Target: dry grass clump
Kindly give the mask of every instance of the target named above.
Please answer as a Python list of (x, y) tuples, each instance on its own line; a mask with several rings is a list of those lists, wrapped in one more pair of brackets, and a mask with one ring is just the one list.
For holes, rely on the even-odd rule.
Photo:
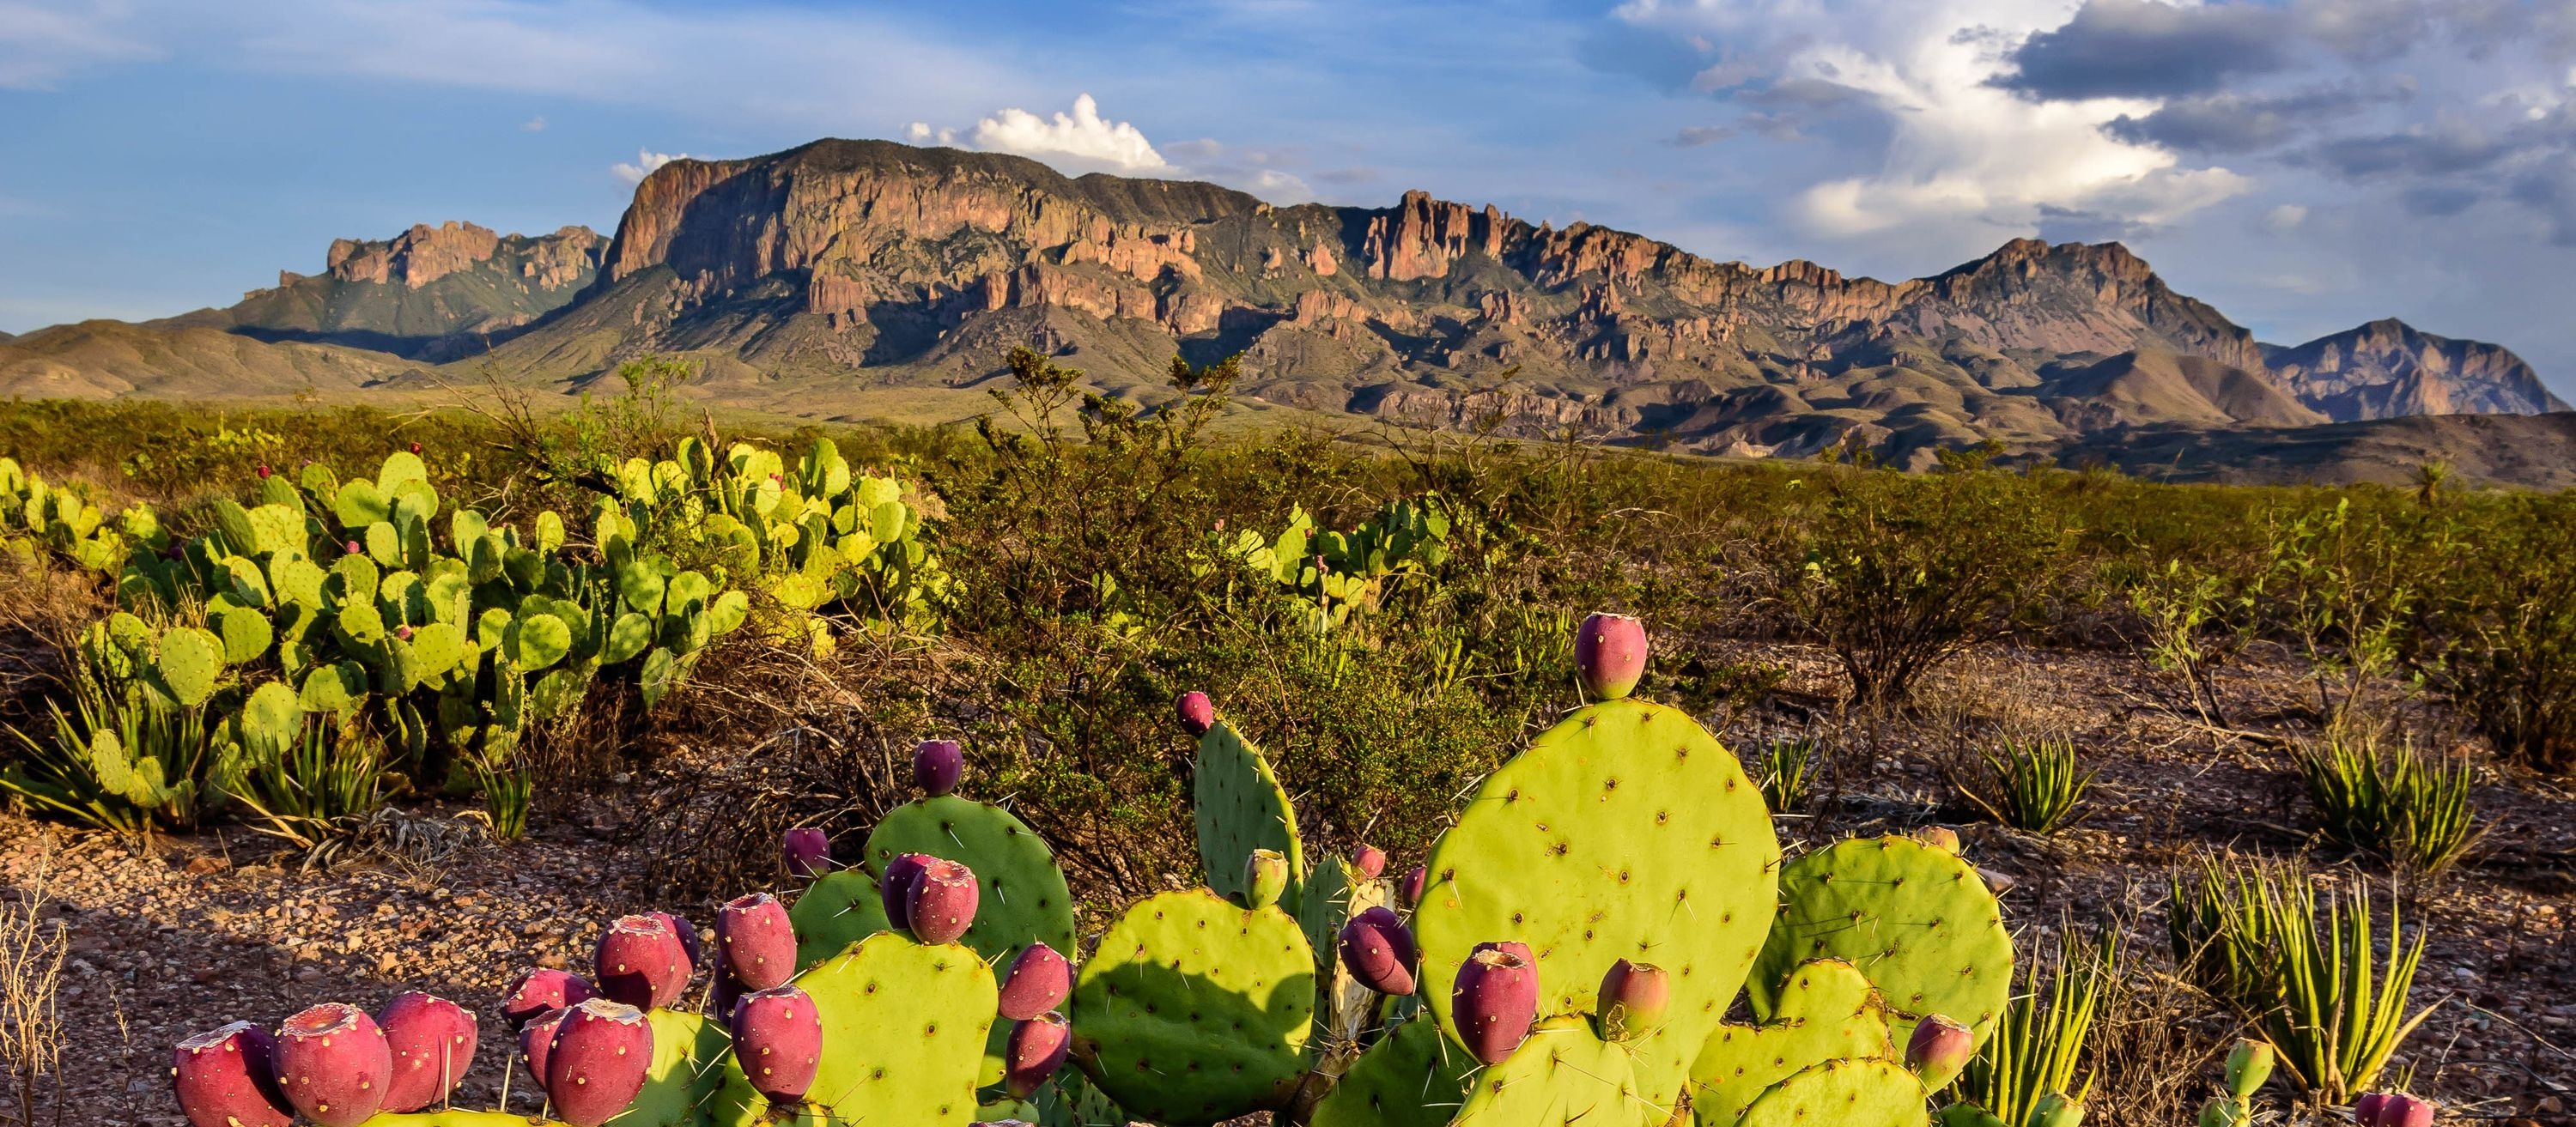
[(66, 928), (44, 913), (47, 896), (42, 870), (0, 906), (0, 1065), (9, 1071), (13, 1106), (0, 1110), (18, 1127), (33, 1127), (37, 1122), (36, 1095), (50, 1079), (58, 1086), (63, 1040), (55, 1000), (68, 950)]

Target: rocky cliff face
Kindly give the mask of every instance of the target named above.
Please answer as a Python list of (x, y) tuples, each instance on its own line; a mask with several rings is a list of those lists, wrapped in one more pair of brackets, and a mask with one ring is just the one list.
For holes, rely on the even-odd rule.
[(588, 228), (573, 225), (543, 236), (503, 235), (478, 225), (450, 221), (437, 226), (417, 225), (387, 240), (335, 240), (326, 251), (324, 273), (311, 277), (281, 270), (277, 287), (249, 292), (237, 306), (173, 318), (177, 324), (224, 328), (263, 339), (347, 344), (417, 359), (444, 360), (480, 350), (492, 335), (523, 326), (569, 302), (596, 277), (606, 241)]
[(2273, 372), (2304, 401), (2340, 422), (2420, 415), (2479, 414), (2538, 414), (2570, 410), (2542, 384), (2536, 372), (2511, 351), (2495, 345), (2428, 335), (2394, 319), (2384, 319), (2292, 347), (2269, 347), (2266, 358)]

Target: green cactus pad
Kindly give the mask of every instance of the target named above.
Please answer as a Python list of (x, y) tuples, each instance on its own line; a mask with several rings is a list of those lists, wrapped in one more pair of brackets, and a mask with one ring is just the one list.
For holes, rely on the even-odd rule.
[(1848, 840), (1788, 863), (1780, 880), (1782, 911), (1765, 945), (1747, 992), (1755, 1015), (1766, 1020), (1776, 1013), (1777, 989), (1797, 963), (1816, 958), (1842, 959), (1867, 974), (1897, 1018), (1891, 1025), (1892, 1040), (1904, 1044), (1918, 1018), (1937, 1013), (1972, 1027), (1981, 1047), (2006, 1002), (2013, 975), (2013, 951), (1995, 899), (1971, 865), (1955, 855), (1903, 836)]
[[(546, 1127), (554, 1121), (534, 1119), (525, 1114), (457, 1109), (409, 1113), (381, 1113), (363, 1121), (358, 1127)], [(658, 1125), (638, 1124), (634, 1127), (658, 1127)], [(626, 1127), (627, 1120), (620, 1118), (621, 1127)]]
[(1104, 935), (1078, 977), (1073, 996), (1073, 1057), (1107, 1096), (1138, 1117), (1174, 1125), (1206, 1125), (1280, 1104), (1293, 1094), (1305, 1071), (1314, 999), (1314, 960), (1294, 919), (1274, 908), (1249, 912), (1203, 889), (1160, 894), (1133, 905)]
[(221, 639), (225, 663), (236, 665), (247, 663), (264, 654), (275, 640), (275, 631), (268, 617), (256, 609), (235, 604), (218, 610), (210, 608), (209, 621)]
[(298, 556), (277, 556), (272, 558), (269, 570), (270, 588), (280, 602), (319, 608), (324, 605), (324, 586), (327, 573), (308, 559)]
[(181, 705), (194, 707), (205, 702), (212, 693), (225, 665), (224, 644), (217, 636), (204, 630), (191, 627), (177, 627), (164, 632), (159, 643), (159, 655), (154, 667), (161, 686)]
[(1262, 753), (1224, 721), (1217, 722), (1201, 738), (1194, 770), (1194, 812), (1200, 853), (1211, 890), (1233, 898), (1244, 893), (1246, 863), (1255, 849), (1273, 849), (1288, 858), (1290, 873), (1285, 903), (1300, 904), (1306, 872), (1293, 806)]
[(1411, 1021), (1397, 1026), (1359, 1056), (1333, 1089), (1317, 1104), (1309, 1127), (1442, 1127), (1461, 1109), (1476, 1062), (1428, 1021)]
[(1931, 1122), (1939, 1127), (2005, 1127), (2001, 1119), (1977, 1104), (1961, 1102), (1948, 1105), (1931, 1115)]
[(1428, 884), (1413, 921), (1422, 955), (1420, 995), (1446, 1027), (1456, 969), (1480, 942), (1512, 940), (1526, 943), (1538, 958), (1541, 1015), (1589, 1013), (1604, 973), (1620, 958), (1658, 965), (1670, 973), (1673, 993), (1667, 1024), (1652, 1036), (1628, 1043), (1646, 1100), (1669, 1107), (1683, 1090), (1690, 1063), (1739, 990), (1771, 926), (1780, 849), (1759, 790), (1728, 751), (1687, 714), (1639, 699), (1599, 703), (1570, 714), (1482, 784), (1457, 822), (1436, 843), (1427, 863)]
[(1927, 1127), (1927, 1092), (1901, 1063), (1875, 1059), (1826, 1061), (1801, 1070), (1762, 1093), (1735, 1122), (1738, 1127), (1821, 1127), (1828, 1124), (1861, 1127)]
[(886, 932), (869, 937), (855, 948), (800, 974), (794, 983), (812, 997), (822, 1022), (824, 1053), (807, 1101), (841, 1124), (943, 1125), (972, 1123), (977, 1109), (974, 1092), (997, 1002), (997, 988), (991, 972), (969, 949), (956, 945), (924, 946), (901, 934)]
[(306, 712), (326, 712), (346, 716), (354, 712), (363, 701), (367, 693), (368, 681), (364, 667), (354, 661), (345, 660), (334, 664), (319, 666), (306, 673), (299, 692), (299, 704)]
[(633, 1103), (615, 1121), (622, 1127), (701, 1127), (710, 1123), (752, 1122), (742, 1097), (758, 1098), (745, 1087), (726, 1108), (718, 1098), (726, 1078), (722, 1064), (730, 1055), (730, 1038), (723, 1025), (699, 1014), (656, 1008), (646, 1013), (653, 1034), (652, 1055), (645, 1084)]
[(572, 641), (571, 631), (563, 619), (551, 614), (536, 613), (523, 615), (514, 621), (510, 634), (505, 640), (507, 651), (520, 669), (531, 672), (544, 669), (563, 659), (570, 652)]
[(869, 836), (864, 847), (864, 863), (871, 877), (881, 880), (886, 864), (900, 854), (915, 853), (961, 862), (974, 871), (980, 887), (976, 915), (962, 941), (990, 961), (1005, 962), (1033, 942), (1044, 942), (1060, 953), (1077, 951), (1072, 899), (1065, 878), (1043, 840), (1014, 814), (994, 806), (947, 794), (910, 803), (889, 812)]
[(1693, 1110), (1699, 1127), (1730, 1127), (1767, 1088), (1812, 1065), (1835, 1059), (1900, 1059), (1889, 1036), (1889, 1015), (1870, 980), (1850, 964), (1836, 960), (1817, 960), (1800, 965), (1776, 993), (1779, 1000), (1774, 1020), (1760, 1026), (1722, 1024), (1711, 1034), (1692, 1069)]
[(889, 928), (876, 879), (863, 869), (832, 871), (813, 882), (794, 902), (789, 915), (798, 939), (798, 966), (804, 969), (838, 955), (855, 943)]
[(271, 503), (255, 506), (247, 511), (246, 517), (252, 540), (252, 552), (275, 555), (301, 554), (307, 543), (307, 532), (304, 514), (298, 509), (282, 504)]
[[(1672, 1108), (1649, 1099), (1624, 1045), (1603, 1042), (1595, 1036), (1586, 1018), (1562, 1015), (1538, 1022), (1513, 1056), (1479, 1074), (1454, 1122), (1457, 1127), (1661, 1127), (1670, 1117)], [(1845, 1121), (1819, 1120), (1816, 1127)]]

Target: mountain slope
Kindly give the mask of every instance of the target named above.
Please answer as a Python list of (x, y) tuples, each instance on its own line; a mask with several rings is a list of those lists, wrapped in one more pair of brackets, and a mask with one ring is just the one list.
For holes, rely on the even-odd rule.
[(419, 366), (390, 355), (323, 344), (271, 343), (205, 326), (139, 326), (117, 321), (95, 320), (45, 328), (0, 343), (0, 394), (30, 398), (104, 399), (125, 396), (202, 399), (250, 399), (308, 395), (345, 396), (388, 385), (420, 372)]
[(325, 273), (308, 277), (281, 270), (278, 287), (246, 293), (242, 302), (223, 310), (202, 310), (170, 319), (171, 324), (220, 328), (259, 338), (342, 344), (437, 362), (479, 352), (488, 336), (521, 326), (572, 301), (595, 277), (604, 242), (586, 227), (567, 227), (546, 236), (501, 235), (480, 226), (452, 221), (439, 226), (417, 225), (392, 239), (377, 241), (337, 240), (328, 248)]
[(2383, 319), (2292, 347), (2264, 346), (2265, 359), (2277, 376), (2302, 399), (2339, 421), (2445, 414), (2539, 414), (2571, 409), (2545, 388), (2534, 370), (2511, 351), (2496, 345), (2451, 339), (2419, 331), (2396, 319)]

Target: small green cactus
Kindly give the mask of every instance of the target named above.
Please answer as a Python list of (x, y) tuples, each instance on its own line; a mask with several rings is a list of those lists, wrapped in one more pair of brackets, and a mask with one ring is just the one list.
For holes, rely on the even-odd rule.
[(1204, 890), (1157, 894), (1130, 907), (1103, 935), (1091, 959), (1082, 965), (1073, 995), (1074, 1059), (1109, 1098), (1138, 1116), (1173, 1125), (1206, 1125), (1287, 1103), (1304, 1078), (1315, 994), (1313, 957), (1295, 920), (1275, 908), (1248, 910)]

